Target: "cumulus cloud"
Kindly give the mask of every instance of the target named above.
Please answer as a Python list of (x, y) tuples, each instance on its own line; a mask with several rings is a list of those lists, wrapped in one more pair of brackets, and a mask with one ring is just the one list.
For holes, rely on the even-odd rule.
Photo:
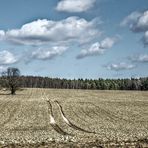
[(109, 70), (119, 71), (124, 70), (129, 70), (135, 68), (135, 65), (131, 64), (127, 64), (127, 63), (122, 62), (120, 63), (116, 63), (118, 64), (113, 63), (109, 65), (108, 65), (105, 67)]
[(108, 37), (106, 38), (102, 41), (101, 40), (100, 48), (104, 49), (108, 49), (112, 47), (118, 40), (118, 38), (117, 37), (113, 37), (113, 38)]
[(48, 49), (39, 49), (33, 52), (32, 53), (32, 58), (42, 60), (52, 59), (53, 58), (64, 53), (68, 48), (69, 47), (63, 46), (56, 46), (52, 47)]
[(128, 16), (122, 21), (121, 25), (126, 26), (126, 25), (129, 26), (130, 29), (134, 32), (144, 32), (148, 30), (148, 11), (146, 11), (142, 13), (140, 12), (134, 12), (132, 13)]
[(94, 5), (96, 1), (97, 0), (61, 0), (57, 5), (56, 10), (60, 11), (69, 12), (84, 12), (92, 8)]
[(96, 42), (97, 43), (92, 44), (90, 48), (86, 50), (82, 50), (81, 52), (77, 57), (77, 59), (79, 59), (89, 56), (93, 56), (97, 55), (102, 54), (104, 53), (104, 49), (101, 49), (100, 47), (100, 43)]
[(94, 56), (102, 54), (106, 51), (105, 50), (110, 48), (116, 43), (118, 39), (116, 37), (112, 38), (106, 37), (108, 38), (106, 38), (102, 41), (100, 43), (98, 42), (95, 43), (90, 46), (90, 48), (85, 50), (85, 49), (81, 51), (79, 55), (78, 54), (77, 59), (81, 59), (88, 56)]
[(76, 17), (70, 17), (63, 20), (58, 21), (48, 20), (46, 19), (34, 21), (30, 23), (28, 23), (24, 25), (19, 29), (15, 29), (9, 30), (5, 32), (1, 30), (0, 33), (0, 38), (1, 36), (6, 40), (17, 44), (32, 45), (40, 45), (46, 43), (63, 43), (76, 42), (82, 44), (82, 43), (86, 43), (93, 39), (97, 36), (100, 35), (101, 32), (98, 30), (96, 20), (88, 21), (82, 18)]
[(122, 22), (121, 21), (121, 26), (124, 26), (129, 25), (129, 27), (132, 27), (133, 25), (134, 24), (138, 21), (139, 17), (143, 14), (140, 12), (132, 12), (131, 14), (124, 18)]
[(143, 32), (141, 31), (147, 31), (148, 29), (148, 11), (145, 11), (138, 19), (135, 25), (133, 25), (134, 29), (132, 30), (137, 31)]
[(17, 62), (17, 58), (10, 52), (5, 50), (1, 51), (0, 52), (0, 65), (7, 65), (12, 64), (16, 62)]
[(148, 9), (147, 11), (141, 12), (134, 12), (132, 13), (124, 19), (121, 23), (122, 26), (128, 26), (131, 31), (136, 32), (143, 32), (144, 34), (143, 38), (142, 39), (143, 42), (146, 47), (148, 44)]

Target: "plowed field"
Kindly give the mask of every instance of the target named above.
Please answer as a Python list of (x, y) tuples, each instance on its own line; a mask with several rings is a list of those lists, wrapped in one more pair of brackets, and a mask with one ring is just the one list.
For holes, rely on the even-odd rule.
[(25, 89), (22, 91), (17, 91), (17, 94), (13, 96), (7, 95), (7, 91), (3, 92), (2, 90), (0, 93), (0, 142), (2, 145), (10, 143), (19, 143), (23, 144), (30, 143), (30, 144), (37, 143), (66, 142), (83, 143), (87, 142), (100, 141), (104, 142), (111, 141), (117, 141), (122, 143), (126, 141), (136, 141), (140, 139), (148, 139), (148, 92), (132, 91), (108, 91), (86, 90), (77, 90), (43, 89)]

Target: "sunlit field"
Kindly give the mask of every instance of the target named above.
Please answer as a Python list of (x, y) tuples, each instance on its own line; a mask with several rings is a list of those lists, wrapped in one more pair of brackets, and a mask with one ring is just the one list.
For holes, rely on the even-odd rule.
[(82, 143), (95, 142), (106, 143), (110, 141), (110, 144), (116, 141), (117, 142), (123, 144), (128, 141), (132, 141), (134, 142), (141, 139), (148, 139), (148, 92), (136, 91), (113, 91), (83, 90), (37, 89), (26, 89), (16, 92), (16, 96), (8, 95), (9, 92), (1, 90), (0, 95), (0, 141), (1, 145), (4, 145), (13, 143), (19, 144), (50, 143), (54, 142), (60, 143), (64, 142), (75, 143)]

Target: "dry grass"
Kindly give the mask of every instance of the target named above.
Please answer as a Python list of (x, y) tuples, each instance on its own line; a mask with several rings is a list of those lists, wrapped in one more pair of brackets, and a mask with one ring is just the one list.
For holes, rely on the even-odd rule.
[[(10, 143), (17, 144), (22, 146), (30, 143), (30, 147), (38, 143), (38, 146), (44, 146), (44, 144), (52, 147), (52, 145), (56, 147), (64, 145), (67, 147), (71, 144), (76, 147), (81, 146), (91, 147), (91, 145), (101, 145), (105, 147), (105, 143), (109, 142), (110, 146), (115, 144), (122, 146), (123, 143), (125, 146), (128, 141), (132, 145), (131, 141), (133, 141), (133, 145), (137, 145), (137, 143), (142, 145), (146, 144), (146, 140), (143, 142), (138, 139), (148, 139), (148, 92), (132, 91), (112, 91), (70, 90), (42, 89), (25, 89), (24, 91), (20, 91), (17, 95), (13, 96), (7, 95), (6, 96), (7, 92), (0, 92), (0, 142), (2, 145), (6, 145)], [(52, 104), (53, 112), (54, 117), (56, 122), (60, 127), (64, 131), (74, 136), (64, 136), (58, 133), (54, 129), (50, 124), (49, 119), (48, 105), (46, 100), (50, 100)], [(97, 134), (91, 133), (87, 133), (82, 131), (76, 130), (66, 124), (61, 116), (60, 111), (56, 103), (54, 102), (56, 99), (62, 107), (64, 114), (69, 121), (76, 126), (82, 129), (89, 131), (93, 131)]]

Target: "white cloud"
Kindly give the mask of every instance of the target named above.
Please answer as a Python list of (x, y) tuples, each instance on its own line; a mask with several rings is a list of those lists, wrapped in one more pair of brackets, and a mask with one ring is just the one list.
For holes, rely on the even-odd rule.
[(105, 38), (103, 41), (99, 42), (101, 43), (97, 42), (91, 45), (89, 49), (85, 50), (82, 50), (78, 56), (77, 55), (77, 59), (81, 59), (88, 56), (96, 56), (104, 53), (106, 49), (108, 49), (112, 47), (117, 41), (118, 40), (115, 36), (115, 38), (110, 38), (109, 37)]
[(0, 30), (0, 40), (4, 40), (3, 39), (5, 36), (5, 32), (2, 30)]
[(120, 71), (121, 70), (129, 70), (135, 68), (135, 65), (131, 64), (127, 64), (127, 63), (122, 62), (120, 63), (116, 63), (118, 64), (113, 63), (111, 64), (106, 66), (108, 70)]
[(148, 31), (146, 31), (142, 40), (143, 40), (144, 45), (147, 46), (148, 44)]
[(80, 44), (89, 42), (101, 33), (98, 29), (97, 27), (97, 23), (95, 19), (91, 21), (88, 21), (82, 18), (76, 17), (69, 17), (69, 18), (62, 20), (58, 21), (48, 20), (46, 19), (34, 21), (30, 23), (28, 23), (24, 25), (19, 29), (14, 29), (4, 32), (5, 31), (0, 31), (0, 35), (6, 40), (17, 44), (32, 45), (40, 45), (46, 43), (64, 43), (75, 42), (80, 43)]
[(118, 40), (118, 38), (116, 37), (112, 38), (109, 37), (105, 38), (102, 42), (101, 40), (100, 48), (104, 49), (108, 49), (112, 47)]
[(129, 58), (132, 60), (130, 61), (139, 62), (148, 62), (148, 54), (142, 54), (140, 55)]
[(148, 62), (148, 54), (143, 54), (145, 55), (140, 55), (138, 59), (139, 61), (144, 62)]
[(135, 25), (135, 30), (138, 31), (147, 31), (148, 29), (148, 11), (145, 11), (139, 18)]
[(130, 27), (134, 26), (132, 25), (137, 22), (139, 17), (143, 14), (139, 12), (132, 12), (131, 14), (124, 18), (124, 19), (121, 23), (120, 25), (123, 26), (129, 25)]
[(125, 26), (129, 26), (130, 30), (132, 30), (134, 32), (144, 32), (148, 30), (148, 10), (142, 13), (140, 12), (134, 12), (132, 13), (128, 16), (122, 21), (121, 25)]
[(148, 10), (146, 11), (142, 12), (144, 13), (138, 12), (134, 12), (132, 13), (128, 16), (122, 21), (121, 25), (126, 26), (128, 26), (131, 31), (136, 32), (143, 32), (144, 34), (143, 38), (142, 39), (144, 45), (147, 46), (148, 44)]
[(49, 48), (51, 49), (39, 49), (33, 52), (32, 53), (32, 58), (42, 60), (52, 59), (53, 58), (64, 53), (68, 48), (69, 47), (61, 46), (55, 46), (53, 47)]
[(1, 73), (5, 71), (6, 71), (7, 67), (3, 66), (0, 66), (0, 73)]
[(57, 5), (56, 10), (60, 11), (71, 12), (84, 12), (92, 8), (94, 5), (96, 1), (97, 0), (61, 0)]
[(96, 42), (97, 43), (92, 44), (90, 48), (87, 50), (82, 50), (81, 52), (77, 57), (77, 59), (79, 59), (89, 56), (93, 56), (97, 55), (102, 54), (104, 53), (104, 49), (101, 49), (100, 47), (100, 43)]
[(12, 64), (16, 62), (17, 62), (17, 58), (10, 52), (5, 50), (1, 51), (0, 52), (0, 65), (5, 65)]

